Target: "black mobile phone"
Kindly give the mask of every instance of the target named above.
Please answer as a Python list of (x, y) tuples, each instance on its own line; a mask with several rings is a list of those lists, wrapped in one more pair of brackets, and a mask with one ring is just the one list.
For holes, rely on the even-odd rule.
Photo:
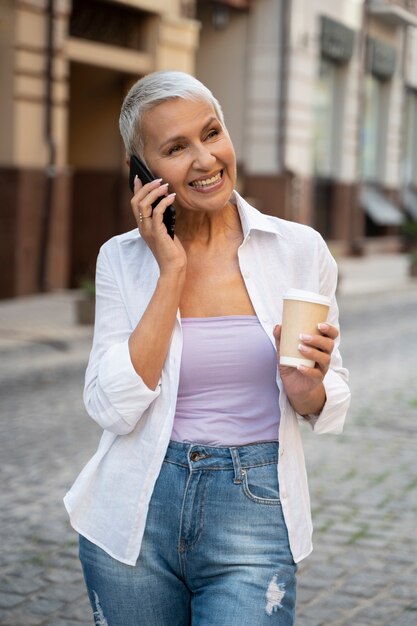
[[(151, 182), (156, 179), (141, 160), (133, 154), (130, 159), (129, 185), (132, 192), (134, 191), (134, 181), (136, 174), (143, 184)], [(175, 226), (175, 220), (176, 216), (175, 207), (171, 204), (165, 211), (163, 215), (163, 221), (171, 238), (174, 238)], [(152, 204), (152, 211), (156, 206), (160, 200), (160, 198)]]

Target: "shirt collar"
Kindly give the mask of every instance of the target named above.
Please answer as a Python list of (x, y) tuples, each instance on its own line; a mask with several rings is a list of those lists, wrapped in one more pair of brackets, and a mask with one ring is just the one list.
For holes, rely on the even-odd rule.
[[(284, 235), (280, 227), (280, 220), (275, 217), (261, 213), (261, 212), (252, 206), (235, 190), (231, 194), (230, 201), (237, 206), (238, 211), (241, 222), (244, 239), (253, 231), (268, 232), (283, 237)], [(135, 229), (131, 232), (136, 235), (135, 239), (139, 237), (138, 229)]]
[(232, 195), (230, 199), (232, 203), (236, 205), (240, 216), (244, 238), (248, 236), (251, 231), (256, 230), (265, 232), (269, 232), (273, 234), (283, 236), (282, 232), (280, 230), (279, 220), (273, 217), (262, 213), (250, 205), (247, 201), (243, 199), (237, 191), (233, 191)]

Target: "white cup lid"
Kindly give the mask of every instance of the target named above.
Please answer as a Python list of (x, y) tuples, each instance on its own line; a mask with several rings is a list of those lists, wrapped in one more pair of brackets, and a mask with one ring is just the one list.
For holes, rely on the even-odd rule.
[(330, 298), (326, 296), (312, 292), (299, 289), (291, 288), (283, 295), (283, 300), (296, 300), (310, 302), (330, 306)]

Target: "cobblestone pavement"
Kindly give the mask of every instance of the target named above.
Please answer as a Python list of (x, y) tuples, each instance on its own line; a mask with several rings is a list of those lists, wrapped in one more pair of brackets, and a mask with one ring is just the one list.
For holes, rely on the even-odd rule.
[(343, 436), (316, 437), (305, 431), (304, 441), (309, 474), (315, 532), (315, 552), (300, 566), (298, 614), (297, 626), (417, 626), (417, 541), (416, 537), (417, 505), (417, 350), (417, 290), (400, 293), (341, 299), (344, 362), (350, 370), (350, 381), (353, 397), (350, 413)]
[[(315, 551), (299, 568), (298, 626), (412, 626), (417, 624), (417, 542), (416, 538), (417, 488), (417, 440), (415, 436), (417, 417), (417, 288), (388, 295), (341, 297), (344, 360), (351, 372), (351, 385), (354, 397), (344, 436), (316, 437), (305, 427), (304, 435), (315, 525)], [(93, 624), (77, 557), (76, 537), (69, 526), (62, 502), (63, 494), (96, 447), (100, 431), (86, 416), (82, 403), (81, 393), (85, 355), (45, 345), (41, 360), (28, 369), (18, 357), (0, 365), (0, 376), (8, 366), (8, 375), (0, 378), (1, 417), (0, 424), (1, 491), (0, 501), (0, 625), (5, 626), (76, 626)]]

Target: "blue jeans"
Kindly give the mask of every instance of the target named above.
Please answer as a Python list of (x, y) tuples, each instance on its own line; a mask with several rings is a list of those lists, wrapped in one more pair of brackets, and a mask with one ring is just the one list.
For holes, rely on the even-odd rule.
[(171, 442), (152, 495), (141, 551), (135, 567), (121, 563), (81, 536), (80, 541), (80, 556), (96, 626), (289, 626), (294, 625), (296, 582), (296, 567), (290, 551), (287, 532), (280, 504), (277, 474), (278, 442), (259, 443), (236, 447), (211, 447), (206, 445)]

